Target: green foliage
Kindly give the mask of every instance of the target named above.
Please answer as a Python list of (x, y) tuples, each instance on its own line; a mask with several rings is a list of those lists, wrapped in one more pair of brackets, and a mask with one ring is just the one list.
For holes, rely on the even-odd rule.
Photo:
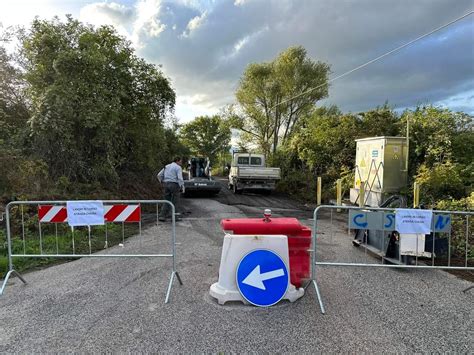
[(474, 150), (474, 126), (472, 117), (464, 113), (452, 111), (432, 106), (424, 106), (412, 111), (405, 111), (402, 115), (400, 122), (401, 129), (405, 131), (408, 119), (410, 134), (409, 172), (415, 181), (421, 184), (420, 200), (432, 207), (437, 201), (445, 199), (458, 199), (467, 194), (471, 190), (474, 179), (474, 166), (473, 162)]
[(474, 160), (474, 124), (471, 116), (470, 123), (461, 129), (457, 130), (457, 131), (452, 138), (451, 146), (453, 159), (462, 164), (467, 166), (473, 164)]
[[(466, 256), (466, 231), (467, 223), (466, 218), (454, 215), (452, 215), (452, 222), (451, 220), (452, 229), (451, 233), (452, 239), (452, 246), (455, 255)], [(467, 196), (457, 200), (453, 199), (439, 200), (434, 207), (438, 210), (461, 211), (474, 211), (474, 192), (472, 192)], [(471, 266), (473, 266), (474, 256), (474, 233), (471, 232), (474, 230), (474, 218), (470, 218), (468, 229), (469, 230), (467, 252), (467, 256)]]
[[(437, 210), (441, 210), (464, 211), (474, 211), (474, 192), (471, 192), (469, 196), (462, 198), (458, 200), (451, 199), (445, 200), (441, 200), (437, 202), (436, 207)], [(471, 231), (474, 230), (474, 229), (471, 229)]]
[[(432, 206), (437, 201), (448, 198), (460, 198), (471, 191), (474, 178), (474, 134), (472, 117), (463, 113), (457, 113), (431, 106), (418, 108), (414, 111), (405, 111), (400, 118), (386, 105), (358, 114), (343, 114), (335, 107), (323, 107), (315, 109), (308, 115), (300, 120), (298, 129), (286, 146), (280, 149), (286, 153), (293, 152), (313, 177), (322, 176), (326, 186), (332, 186), (338, 178), (343, 178), (344, 184), (343, 191), (347, 192), (349, 187), (353, 184), (352, 173), (354, 166), (356, 144), (355, 139), (373, 136), (403, 136), (406, 131), (406, 120), (410, 121), (410, 174), (421, 186), (421, 200)], [(286, 173), (293, 179), (294, 169), (302, 170), (301, 166), (295, 166)], [(283, 180), (290, 178), (283, 174)], [(306, 188), (313, 188), (308, 184)]]
[(350, 192), (350, 188), (353, 188), (355, 179), (355, 171), (346, 167), (342, 167), (340, 175), (342, 192), (341, 190), (342, 197), (347, 196), (348, 196)]
[(334, 167), (351, 166), (353, 163), (353, 156), (355, 149), (355, 144), (354, 139), (361, 130), (360, 122), (357, 117), (351, 114), (343, 115), (335, 108), (320, 108), (314, 111), (312, 115), (305, 118), (302, 124), (303, 129), (294, 136), (290, 143), (290, 147), (297, 153), (298, 157), (308, 165), (317, 174), (326, 174), (330, 171), (334, 172)]
[[(405, 134), (406, 130), (407, 120), (409, 121), (410, 141), (410, 171), (413, 175), (418, 168), (423, 163), (430, 167), (437, 163), (443, 163), (449, 160), (456, 162), (468, 161), (472, 163), (472, 153), (474, 148), (464, 145), (474, 141), (473, 122), (471, 117), (463, 113), (453, 112), (447, 109), (443, 109), (432, 106), (422, 106), (413, 111), (408, 110), (403, 113), (400, 122), (401, 128), (401, 133)], [(452, 149), (456, 146), (456, 150)]]
[(343, 178), (343, 191), (349, 192), (349, 184), (353, 184), (353, 179), (349, 182), (350, 176), (353, 176), (356, 144), (355, 139), (371, 136), (398, 136), (398, 120), (396, 115), (388, 106), (384, 105), (373, 110), (357, 114), (343, 114), (335, 107), (323, 107), (315, 109), (311, 114), (303, 118), (300, 123), (300, 128), (293, 136), (288, 145), (288, 149), (295, 153), (297, 157), (310, 169), (313, 175), (313, 180), (318, 176), (322, 176), (326, 186), (333, 186), (337, 179)]
[(93, 28), (69, 17), (63, 22), (56, 18), (51, 21), (34, 20), (29, 29), (17, 33), (22, 45), (20, 52), (10, 58), (0, 46), (0, 171), (0, 195), (3, 200), (58, 198), (138, 198), (156, 197), (159, 191), (154, 172), (177, 155), (184, 155), (188, 151), (179, 141), (171, 117), (175, 101), (175, 94), (168, 79), (164, 77), (159, 68), (137, 57), (127, 41), (119, 36), (112, 27)]
[(26, 141), (27, 122), (29, 115), (25, 93), (25, 86), (20, 71), (13, 66), (13, 58), (7, 54), (4, 48), (0, 47), (0, 151), (0, 194), (3, 195), (14, 190), (18, 185), (25, 186), (30, 176), (23, 177), (21, 169), (26, 165), (33, 162), (28, 161), (22, 154), (22, 150), (27, 146)]
[(358, 138), (374, 137), (381, 136), (395, 136), (404, 135), (404, 133), (400, 132), (399, 123), (399, 118), (395, 112), (390, 107), (387, 102), (384, 105), (372, 110), (365, 112), (359, 113), (358, 117), (361, 123), (361, 130), (358, 134)]
[(29, 113), (27, 103), (25, 96), (25, 83), (23, 82), (21, 72), (12, 65), (13, 58), (7, 54), (4, 48), (0, 47), (0, 138), (0, 148), (5, 147), (20, 148), (25, 142), (25, 130)]
[(240, 113), (233, 116), (233, 126), (242, 130), (247, 133), (247, 138), (256, 145), (268, 156), (270, 152), (275, 153), (280, 142), (285, 144), (298, 126), (299, 120), (309, 112), (317, 101), (327, 96), (329, 67), (326, 63), (316, 62), (307, 57), (306, 50), (302, 47), (290, 47), (270, 63), (253, 63), (248, 66), (242, 76), (236, 95), (239, 106)]
[(464, 185), (460, 175), (460, 166), (449, 161), (442, 163), (436, 163), (430, 168), (425, 164), (421, 165), (415, 178), (415, 181), (419, 183), (421, 188), (420, 193), (422, 203), (427, 203), (432, 206), (434, 205), (436, 201), (447, 198), (460, 199), (465, 193)]
[(83, 24), (69, 17), (66, 22), (34, 20), (30, 31), (22, 38), (26, 77), (29, 84), (32, 103), (31, 132), (33, 143), (32, 152), (46, 162), (52, 179), (65, 178), (70, 182), (89, 183), (96, 181), (109, 185), (118, 184), (121, 172), (130, 171), (147, 174), (168, 158), (163, 154), (166, 143), (163, 122), (165, 115), (174, 107), (175, 95), (168, 81), (156, 67), (135, 56), (129, 44), (110, 27), (104, 26), (97, 29)]
[(198, 117), (192, 121), (182, 126), (180, 133), (181, 140), (190, 150), (192, 154), (205, 157), (209, 157), (212, 163), (217, 163), (216, 158), (220, 153), (229, 151), (230, 147), (229, 145), (231, 136), (231, 132), (227, 122), (219, 116), (215, 115), (216, 116), (204, 116)]
[[(68, 227), (60, 226), (58, 235), (52, 232), (53, 228), (44, 231), (40, 242), (38, 230), (31, 227), (37, 227), (37, 222), (27, 220), (25, 227), (25, 236), (24, 241), (20, 231), (17, 231), (16, 236), (12, 240), (12, 250), (13, 254), (40, 254), (41, 249), (44, 254), (73, 254), (73, 235)], [(90, 249), (88, 234), (85, 229), (76, 229), (74, 233), (74, 252), (77, 254), (86, 254), (103, 250), (105, 245), (105, 226), (98, 226), (93, 228), (91, 238)], [(13, 257), (13, 264), (16, 270), (20, 272), (32, 269), (75, 259), (75, 258), (66, 259), (48, 258), (32, 258), (25, 257), (17, 258)], [(122, 242), (122, 241), (137, 233), (137, 226), (125, 225), (123, 237), (121, 226), (117, 224), (108, 224), (107, 241), (108, 247), (112, 247)], [(7, 246), (5, 233), (3, 229), (0, 229), (0, 279), (3, 279), (8, 269)], [(47, 228), (44, 224), (42, 228)]]

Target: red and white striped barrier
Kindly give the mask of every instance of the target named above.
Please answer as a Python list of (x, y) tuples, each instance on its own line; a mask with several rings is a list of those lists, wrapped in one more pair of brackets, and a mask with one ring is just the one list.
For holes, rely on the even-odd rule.
[[(104, 218), (105, 222), (141, 222), (141, 209), (139, 204), (133, 205), (119, 204), (117, 205), (104, 205)], [(67, 210), (66, 206), (48, 205), (40, 205), (38, 209), (38, 214), (39, 222), (44, 223), (63, 223), (67, 222)]]
[(140, 222), (141, 218), (141, 212), (140, 205), (136, 204), (137, 205), (131, 205), (122, 204), (118, 205), (104, 205), (104, 218), (106, 222)]
[(63, 223), (67, 221), (67, 211), (66, 206), (50, 205), (40, 205), (38, 209), (38, 214), (39, 222), (44, 223)]

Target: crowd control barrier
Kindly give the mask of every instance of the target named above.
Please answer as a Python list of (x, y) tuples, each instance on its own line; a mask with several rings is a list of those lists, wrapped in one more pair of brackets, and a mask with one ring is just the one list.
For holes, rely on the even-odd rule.
[[(311, 266), (311, 281), (315, 288), (321, 311), (324, 315), (325, 309), (316, 278), (317, 268), (321, 266), (344, 267), (376, 267), (389, 268), (463, 270), (474, 271), (474, 237), (472, 233), (474, 222), (472, 216), (474, 212), (470, 211), (450, 211), (364, 207), (322, 205), (315, 209), (313, 215), (313, 249)], [(337, 242), (335, 238), (344, 238), (345, 232), (340, 230), (335, 236), (334, 229), (334, 219), (347, 221), (347, 242), (363, 248), (356, 248), (340, 257), (333, 253), (317, 257), (316, 252), (320, 246), (322, 236), (329, 237), (329, 244)], [(343, 260), (348, 254), (352, 260)], [(375, 261), (374, 255), (379, 257), (380, 262)], [(323, 223), (323, 214), (326, 219)]]
[[(167, 258), (172, 259), (172, 269), (164, 303), (168, 303), (175, 276), (181, 285), (183, 284), (176, 268), (176, 232), (175, 207), (171, 202), (164, 200), (105, 200), (103, 201), (91, 201), (103, 206), (103, 215), (101, 209), (101, 223), (77, 227), (71, 226), (71, 218), (68, 219), (67, 205), (69, 201), (17, 201), (9, 203), (6, 207), (5, 216), (8, 256), (8, 270), (0, 290), (2, 296), (10, 276), (17, 276), (24, 284), (28, 283), (14, 267), (13, 258), (52, 258), (63, 259), (86, 258)], [(145, 221), (151, 223), (159, 224), (159, 212), (166, 204), (171, 210), (171, 233), (169, 241), (165, 241), (156, 247), (172, 249), (167, 253), (141, 253), (144, 246), (147, 251), (154, 247), (142, 244), (142, 225)], [(138, 246), (128, 248), (125, 241), (125, 225), (130, 226), (138, 226)], [(119, 247), (110, 248), (112, 240), (117, 243)], [(72, 201), (77, 203), (90, 201)], [(99, 248), (104, 251), (98, 253)], [(163, 241), (157, 238), (157, 242)]]

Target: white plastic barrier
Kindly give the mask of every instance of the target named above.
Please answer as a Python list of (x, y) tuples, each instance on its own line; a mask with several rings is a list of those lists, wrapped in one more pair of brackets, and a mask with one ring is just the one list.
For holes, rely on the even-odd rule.
[[(287, 236), (283, 235), (236, 235), (226, 234), (224, 238), (218, 281), (210, 286), (210, 295), (218, 300), (219, 305), (229, 301), (240, 301), (246, 304), (250, 303), (242, 296), (237, 284), (237, 270), (243, 258), (251, 253), (259, 250), (270, 251), (277, 255), (285, 264), (288, 282), (286, 292), (282, 298), (294, 302), (305, 294), (303, 288), (296, 289), (295, 286), (289, 283), (289, 257)], [(256, 263), (256, 267), (247, 277), (249, 280), (258, 271), (259, 282), (263, 286), (253, 286), (272, 293), (271, 287), (265, 290), (266, 280), (284, 275), (275, 272), (260, 273), (260, 266)], [(244, 283), (251, 284), (243, 280)]]

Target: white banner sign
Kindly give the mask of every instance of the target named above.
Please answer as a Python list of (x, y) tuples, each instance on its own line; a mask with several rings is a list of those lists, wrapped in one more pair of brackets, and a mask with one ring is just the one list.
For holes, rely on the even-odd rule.
[(67, 208), (68, 224), (73, 227), (78, 226), (104, 225), (104, 207), (102, 201), (67, 201)]
[(416, 234), (430, 234), (431, 230), (432, 220), (432, 210), (409, 209), (396, 209), (395, 217), (395, 221), (396, 229), (399, 233)]

